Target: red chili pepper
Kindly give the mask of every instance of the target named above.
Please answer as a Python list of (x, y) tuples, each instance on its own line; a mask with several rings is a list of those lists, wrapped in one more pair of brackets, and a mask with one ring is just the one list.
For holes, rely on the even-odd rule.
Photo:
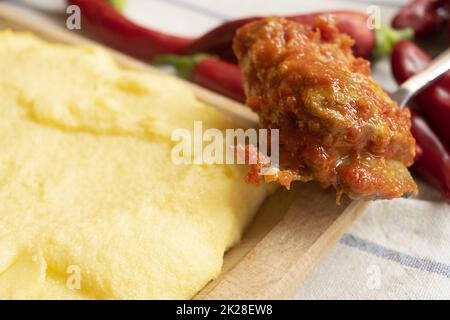
[(129, 20), (113, 7), (105, 0), (68, 0), (69, 4), (80, 6), (82, 27), (93, 35), (99, 40), (107, 45), (137, 58), (145, 60), (151, 60), (157, 55), (169, 53), (180, 54), (184, 52), (187, 46), (192, 40), (188, 38), (174, 36), (163, 33), (140, 26)]
[[(439, 79), (416, 96), (414, 100), (419, 106), (423, 112), (427, 117), (435, 130), (441, 138), (448, 144), (450, 144), (450, 72), (448, 72)], [(399, 84), (405, 81), (412, 76), (418, 73), (426, 67), (431, 61), (431, 57), (416, 45), (408, 41), (400, 41), (394, 48), (391, 59), (392, 69), (395, 79)]]
[(435, 33), (442, 27), (444, 22), (448, 17), (448, 11), (449, 7), (448, 0), (413, 0), (400, 10), (398, 14), (394, 18), (391, 25), (396, 28), (404, 28), (409, 27), (414, 29), (416, 36), (421, 37)]
[[(374, 50), (378, 55), (392, 48), (393, 43), (406, 38), (411, 38), (413, 34), (412, 30), (408, 29), (404, 30), (396, 30), (388, 28), (383, 28), (375, 30), (370, 29), (367, 22), (369, 18), (366, 14), (358, 12), (341, 10), (342, 11), (317, 12), (309, 14), (289, 16), (286, 18), (297, 22), (312, 25), (316, 17), (320, 15), (333, 15), (337, 18), (339, 31), (347, 34), (355, 40), (355, 44), (353, 50), (355, 55), (366, 58), (370, 58)], [(236, 30), (246, 24), (264, 18), (262, 17), (250, 17), (227, 22), (211, 30), (199, 38), (193, 41), (187, 48), (187, 52), (191, 54), (200, 53), (207, 53), (216, 55), (228, 61), (236, 61), (232, 48), (232, 43)]]
[(224, 95), (241, 102), (245, 102), (246, 97), (243, 88), (243, 80), (241, 70), (237, 65), (215, 59), (204, 59), (198, 63), (195, 67), (193, 75), (193, 81), (199, 85)]
[(450, 44), (450, 19), (447, 24), (447, 33), (448, 41)]
[(416, 143), (415, 156), (414, 161), (417, 161), (421, 156), (422, 158), (423, 152), (423, 150), (417, 142)]
[(313, 25), (316, 17), (325, 14), (333, 14), (337, 19), (338, 25), (337, 25), (340, 32), (345, 33), (355, 40), (355, 44), (352, 49), (355, 56), (366, 58), (368, 59), (372, 56), (372, 52), (376, 45), (376, 40), (374, 31), (368, 28), (368, 24), (369, 16), (363, 13), (352, 11), (333, 11), (331, 12), (321, 12), (305, 15), (290, 16), (288, 19), (304, 24)]
[(235, 62), (237, 61), (232, 48), (232, 44), (235, 33), (237, 29), (246, 24), (263, 18), (261, 17), (250, 17), (242, 19), (232, 20), (224, 23), (207, 32), (188, 45), (187, 50), (187, 54), (193, 54), (206, 53), (218, 56), (225, 60)]
[(166, 55), (158, 56), (153, 62), (158, 65), (170, 65), (176, 68), (178, 73), (184, 78), (211, 90), (241, 102), (245, 102), (245, 96), (243, 88), (243, 79), (241, 71), (237, 65), (206, 55), (199, 54), (190, 56)]
[(411, 110), (411, 116), (412, 124), (411, 131), (422, 151), (422, 155), (416, 160), (412, 168), (413, 171), (440, 190), (447, 201), (450, 202), (450, 154), (448, 150), (421, 116), (413, 110)]

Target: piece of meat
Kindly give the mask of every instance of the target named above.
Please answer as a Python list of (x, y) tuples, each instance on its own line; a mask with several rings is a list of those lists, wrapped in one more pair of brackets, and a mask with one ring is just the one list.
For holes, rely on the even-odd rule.
[[(281, 171), (265, 177), (265, 181), (275, 181), (289, 188), (292, 181), (302, 181), (317, 180), (323, 188), (334, 186), (337, 191), (337, 201), (343, 192), (352, 198), (372, 199), (383, 198), (392, 198), (417, 194), (417, 187), (407, 168), (413, 163), (415, 152), (415, 141), (410, 131), (411, 122), (409, 109), (402, 110), (371, 77), (369, 61), (354, 57), (351, 50), (354, 40), (338, 32), (332, 17), (317, 17), (314, 28), (279, 18), (268, 18), (248, 24), (237, 31), (233, 47), (244, 74), (247, 106), (259, 114), (261, 127), (280, 130), (280, 157)], [(258, 173), (253, 166), (247, 179), (253, 182), (258, 181)]]

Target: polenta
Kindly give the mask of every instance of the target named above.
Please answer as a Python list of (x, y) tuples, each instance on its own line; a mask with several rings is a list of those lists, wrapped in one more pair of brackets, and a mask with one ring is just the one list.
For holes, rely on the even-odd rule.
[(107, 53), (97, 48), (50, 44), (30, 34), (1, 31), (0, 39), (0, 299), (144, 299), (189, 298), (220, 273), (224, 252), (237, 241), (267, 194), (266, 189), (249, 186), (244, 182), (245, 166), (219, 165), (175, 165), (170, 158), (172, 146), (171, 133), (176, 128), (191, 128), (194, 121), (202, 121), (204, 127), (224, 129), (233, 127), (233, 123), (225, 116), (199, 101), (184, 84), (168, 76), (144, 73), (120, 68)]

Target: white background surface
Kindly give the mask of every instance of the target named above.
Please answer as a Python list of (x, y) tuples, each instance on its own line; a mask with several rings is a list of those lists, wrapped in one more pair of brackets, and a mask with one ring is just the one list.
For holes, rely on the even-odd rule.
[[(179, 35), (196, 36), (225, 20), (240, 17), (255, 15), (276, 15), (297, 13), (320, 10), (337, 9), (358, 9), (364, 12), (367, 7), (375, 2), (379, 4), (382, 9), (382, 17), (384, 21), (388, 22), (396, 8), (408, 0), (355, 0), (351, 1), (309, 0), (128, 0), (125, 11), (126, 15), (143, 25), (170, 32)], [(51, 11), (63, 11), (65, 0), (7, 0), (11, 2), (22, 3)]]

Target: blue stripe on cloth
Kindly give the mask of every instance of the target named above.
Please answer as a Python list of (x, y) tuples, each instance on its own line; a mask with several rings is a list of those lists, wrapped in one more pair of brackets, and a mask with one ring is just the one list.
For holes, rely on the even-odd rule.
[(372, 242), (363, 239), (350, 234), (344, 234), (340, 241), (340, 243), (360, 250), (384, 259), (392, 261), (401, 264), (401, 265), (441, 275), (450, 278), (450, 266), (442, 263), (423, 258), (419, 258), (393, 250)]
[(223, 14), (197, 5), (189, 2), (187, 2), (180, 0), (152, 0), (162, 2), (166, 4), (169, 4), (187, 9), (191, 11), (193, 11), (219, 20), (222, 21), (230, 20), (232, 18)]

